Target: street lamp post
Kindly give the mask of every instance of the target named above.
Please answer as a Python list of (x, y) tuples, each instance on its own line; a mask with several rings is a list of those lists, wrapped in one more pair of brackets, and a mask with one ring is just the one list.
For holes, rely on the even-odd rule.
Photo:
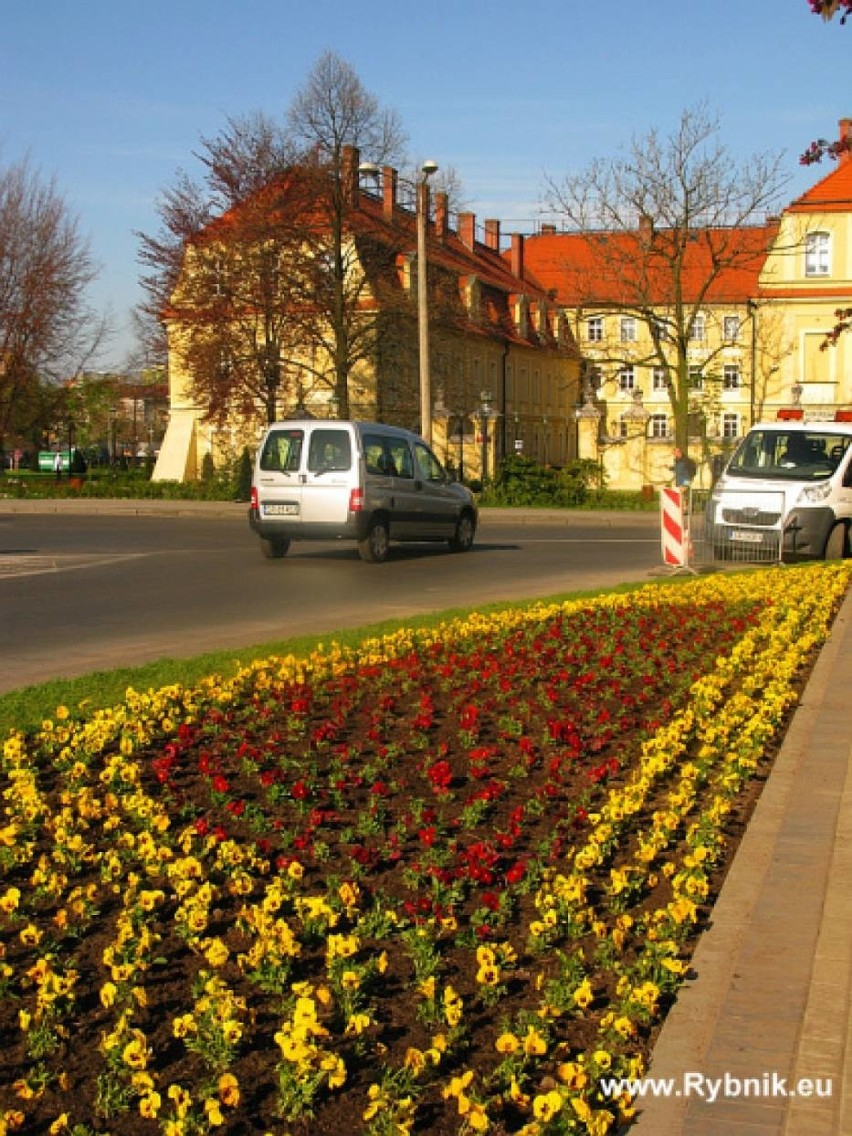
[[(422, 165), (419, 178), (416, 183), (417, 284), (418, 342), (421, 437), (431, 446), (432, 426), (431, 397), (431, 382), (429, 360), (429, 323), (427, 278), (428, 268), (427, 245), (427, 228), (429, 209), (428, 179), (438, 171), (439, 165), (433, 160), (425, 160)], [(359, 167), (360, 174), (377, 179), (380, 175), (379, 167), (373, 162), (362, 162)]]
[(489, 426), (494, 416), (492, 405), (493, 396), (490, 390), (481, 390), (480, 397), (481, 447), (481, 468), (482, 482), (484, 487), (488, 477)]
[(426, 235), (429, 207), (428, 179), (439, 169), (437, 163), (428, 159), (421, 167), (421, 176), (417, 185), (417, 275), (419, 366), (421, 435), (427, 444), (431, 445), (432, 426), (431, 403), (431, 383), (429, 359), (429, 326), (427, 276), (427, 244)]

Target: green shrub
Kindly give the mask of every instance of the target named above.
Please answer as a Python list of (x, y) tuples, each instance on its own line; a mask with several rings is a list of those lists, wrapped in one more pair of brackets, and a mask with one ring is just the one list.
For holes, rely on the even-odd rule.
[(563, 467), (542, 466), (533, 459), (522, 455), (511, 455), (499, 463), (494, 479), (483, 492), (479, 502), (485, 506), (577, 508), (587, 503), (592, 492), (600, 486), (601, 473), (597, 463), (583, 459), (574, 461)]

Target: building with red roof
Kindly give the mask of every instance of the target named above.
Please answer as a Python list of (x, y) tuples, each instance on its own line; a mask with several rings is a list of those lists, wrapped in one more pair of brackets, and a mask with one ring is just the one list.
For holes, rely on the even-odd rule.
[[(841, 147), (838, 165), (779, 215), (756, 224), (667, 231), (643, 216), (632, 230), (571, 233), (546, 224), (533, 234), (502, 234), (499, 220), (478, 221), (471, 211), (451, 215), (446, 193), (426, 194), (432, 438), (439, 456), (472, 477), (493, 471), (499, 459), (515, 451), (558, 466), (581, 456), (599, 463), (611, 487), (639, 489), (670, 483), (676, 421), (688, 420), (686, 443), (707, 479), (711, 455), (730, 448), (753, 422), (792, 405), (816, 417), (852, 404), (852, 336), (825, 347), (839, 310), (852, 307), (852, 156)], [(352, 274), (363, 282), (360, 302), (380, 324), (395, 327), (394, 335), (363, 356), (348, 377), (349, 414), (419, 428), (417, 319), (417, 211), (406, 197), (406, 183), (391, 166), (360, 177), (357, 151), (349, 147), (344, 158), (345, 233)], [(171, 418), (155, 477), (197, 477), (203, 455), (222, 442), (195, 401), (182, 343), (189, 314), (180, 308), (178, 293), (167, 318), (170, 334)], [(334, 416), (338, 403), (331, 360), (313, 350), (304, 367), (291, 357), (276, 399), (279, 418), (303, 411), (319, 416)], [(265, 423), (261, 399), (252, 412), (233, 416), (228, 445), (255, 441)], [(206, 229), (198, 244), (212, 248), (228, 237), (228, 215)], [(673, 374), (683, 378), (689, 404), (675, 413)], [(850, 137), (850, 119), (840, 122), (840, 141)]]

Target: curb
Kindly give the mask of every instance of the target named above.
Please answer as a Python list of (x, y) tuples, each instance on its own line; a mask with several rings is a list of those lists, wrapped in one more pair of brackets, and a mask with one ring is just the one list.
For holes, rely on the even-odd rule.
[[(170, 499), (94, 498), (54, 498), (32, 499), (0, 498), (0, 515), (85, 515), (162, 516), (247, 517), (248, 502), (204, 501)], [(540, 524), (570, 526), (580, 521), (614, 527), (632, 521), (643, 525), (660, 523), (657, 510), (590, 510), (484, 507), (479, 512), (480, 523), (535, 525)]]

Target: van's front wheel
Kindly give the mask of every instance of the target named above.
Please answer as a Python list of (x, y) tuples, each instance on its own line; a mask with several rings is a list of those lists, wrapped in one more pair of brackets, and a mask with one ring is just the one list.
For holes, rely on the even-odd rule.
[(449, 546), (452, 552), (462, 552), (469, 551), (473, 544), (475, 535), (475, 522), (473, 516), (468, 512), (464, 512), (459, 519), (454, 534), (449, 541)]
[(849, 533), (845, 522), (840, 522), (833, 527), (826, 541), (824, 553), (824, 559), (833, 560), (846, 558), (850, 555), (849, 538)]
[(386, 522), (380, 519), (375, 519), (371, 523), (366, 537), (358, 542), (358, 551), (363, 561), (370, 563), (380, 563), (385, 561), (388, 556), (390, 544), (389, 530)]

